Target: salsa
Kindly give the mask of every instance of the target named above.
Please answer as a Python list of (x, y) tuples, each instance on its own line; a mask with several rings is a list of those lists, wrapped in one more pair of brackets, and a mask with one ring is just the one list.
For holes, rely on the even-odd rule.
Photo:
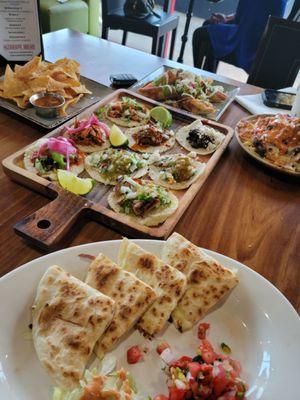
[[(178, 359), (174, 359), (172, 355), (170, 356), (170, 348), (165, 347), (161, 354), (161, 358), (167, 363), (167, 367), (163, 369), (167, 375), (167, 383), (169, 392), (167, 396), (160, 394), (153, 399), (156, 400), (241, 400), (246, 399), (247, 384), (240, 378), (241, 368), (240, 363), (229, 356), (231, 349), (224, 343), (221, 344), (222, 353), (217, 352), (206, 337), (207, 331), (210, 327), (208, 323), (201, 323), (198, 328), (199, 345), (197, 350), (197, 354), (193, 357), (183, 356)], [(167, 351), (169, 354), (164, 354)]]
[(61, 106), (62, 102), (60, 99), (49, 94), (39, 98), (34, 101), (34, 104), (39, 107), (45, 107), (45, 108)]

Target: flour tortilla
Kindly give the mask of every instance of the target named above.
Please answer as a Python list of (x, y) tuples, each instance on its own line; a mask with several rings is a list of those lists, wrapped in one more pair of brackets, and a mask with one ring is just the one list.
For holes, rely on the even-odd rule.
[[(129, 121), (125, 121), (121, 118), (114, 118), (109, 116), (107, 112), (108, 112), (108, 106), (105, 110), (104, 114), (105, 118), (109, 120), (115, 124), (121, 126), (128, 127), (128, 128), (140, 126), (147, 124), (150, 119), (150, 112), (147, 108), (147, 110), (144, 114), (144, 117), (139, 121), (140, 122), (131, 120)], [(111, 106), (113, 104), (112, 102)]]
[[(40, 139), (32, 146), (27, 149), (24, 154), (23, 163), (25, 169), (32, 173), (40, 176), (44, 178), (48, 179), (52, 181), (57, 181), (58, 179), (56, 170), (50, 171), (46, 173), (42, 174), (40, 174), (38, 170), (34, 167), (34, 163), (31, 159), (32, 156), (35, 151), (38, 151), (42, 144), (46, 142), (48, 140), (46, 139)], [(70, 166), (70, 172), (71, 172), (77, 176), (78, 175), (82, 172), (84, 171), (84, 161), (82, 160), (83, 161), (79, 164)]]
[(146, 125), (129, 129), (126, 131), (126, 135), (128, 138), (128, 147), (135, 151), (141, 152), (152, 153), (162, 153), (167, 151), (172, 148), (175, 144), (175, 139), (174, 132), (172, 131), (167, 131), (170, 136), (170, 137), (167, 141), (160, 145), (156, 146), (138, 146), (133, 136), (136, 133), (140, 131), (138, 130), (145, 128), (149, 126), (147, 123)]
[(173, 233), (164, 244), (162, 256), (163, 261), (168, 263), (173, 267), (179, 270), (187, 276), (187, 290), (172, 313), (173, 322), (178, 330), (182, 332), (192, 328), (200, 319), (202, 319), (213, 306), (234, 287), (238, 284), (238, 279), (234, 273), (221, 265), (214, 259), (206, 254), (199, 248), (177, 233)]
[(34, 346), (41, 363), (52, 379), (54, 384), (63, 389), (69, 390), (74, 388), (78, 385), (96, 342), (106, 329), (113, 317), (114, 307), (114, 301), (72, 276), (61, 268), (57, 266), (52, 266), (46, 272), (39, 283), (32, 310), (33, 326), (32, 330)]
[(129, 215), (122, 213), (122, 210), (118, 203), (116, 194), (112, 191), (108, 197), (108, 203), (111, 208), (117, 213), (121, 214), (126, 217), (133, 221), (145, 226), (157, 226), (163, 222), (176, 211), (179, 203), (177, 197), (173, 193), (169, 193), (171, 200), (170, 206), (165, 207), (152, 210), (154, 211), (150, 211), (143, 217), (133, 215)]
[(152, 287), (152, 289), (156, 292), (157, 298), (147, 312), (141, 318), (137, 325), (138, 329), (147, 335), (152, 336), (158, 333), (162, 330), (170, 316), (172, 310), (176, 307), (177, 303), (182, 296), (186, 288), (186, 277), (181, 272), (165, 263), (152, 254), (146, 251), (136, 244), (124, 238), (121, 244), (118, 257), (118, 263), (120, 267), (135, 274), (135, 276)]
[[(192, 165), (196, 168), (196, 172), (195, 173), (189, 180), (180, 182), (173, 183), (169, 183), (161, 178), (160, 172), (164, 169), (156, 166), (152, 163), (149, 168), (149, 175), (152, 180), (157, 184), (166, 188), (168, 188), (174, 190), (180, 190), (188, 188), (192, 183), (196, 181), (203, 172), (204, 172), (206, 164), (205, 163), (201, 163), (193, 159), (192, 160)], [(174, 158), (175, 158), (181, 155), (182, 154), (170, 154), (169, 157)]]
[[(95, 180), (106, 185), (115, 185), (119, 182), (115, 179), (108, 179), (103, 176), (96, 167), (92, 166), (90, 161), (92, 156), (92, 153), (85, 158), (85, 169), (90, 176)], [(125, 176), (129, 176), (132, 178), (140, 178), (147, 174), (148, 170), (148, 166), (146, 163), (145, 167), (135, 171), (131, 174)]]
[[(213, 128), (203, 124), (198, 118), (194, 122), (179, 129), (176, 134), (176, 139), (181, 146), (187, 150), (202, 155), (206, 155), (215, 152), (217, 148), (221, 145), (225, 137), (225, 135), (219, 131)], [(209, 149), (193, 148), (187, 139), (190, 130), (195, 129), (205, 130), (209, 127), (209, 131), (214, 134), (213, 135), (215, 139), (215, 144)]]
[(95, 347), (95, 351), (98, 357), (102, 358), (104, 354), (112, 349), (123, 335), (127, 333), (150, 306), (156, 298), (155, 292), (146, 284), (137, 278), (132, 274), (120, 268), (113, 262), (104, 255), (100, 253), (88, 268), (86, 283), (113, 299), (115, 302), (115, 313), (111, 323), (98, 341)]
[(62, 135), (65, 137), (73, 140), (76, 146), (81, 152), (86, 153), (91, 153), (101, 151), (106, 149), (110, 147), (110, 142), (108, 138), (106, 140), (102, 145), (82, 145), (76, 142), (73, 137), (66, 132)]

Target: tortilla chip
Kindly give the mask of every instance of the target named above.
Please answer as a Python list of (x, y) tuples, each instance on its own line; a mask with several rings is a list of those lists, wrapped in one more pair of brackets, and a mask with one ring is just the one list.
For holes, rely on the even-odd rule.
[(33, 74), (33, 72), (37, 70), (41, 62), (41, 56), (36, 56), (24, 65), (22, 66), (18, 66), (17, 70), (15, 67), (15, 71), (17, 78), (18, 78), (22, 80), (27, 80), (29, 75)]
[(67, 116), (66, 109), (70, 106), (75, 104), (81, 99), (84, 94), (92, 94), (79, 80), (80, 74), (80, 64), (73, 60), (67, 58), (61, 59), (52, 64), (46, 61), (42, 61), (41, 57), (36, 56), (23, 66), (15, 65), (14, 71), (7, 65), (4, 78), (0, 83), (0, 97), (15, 101), (20, 108), (26, 108), (29, 104), (28, 99), (32, 95), (43, 91), (59, 93), (67, 100), (61, 112), (61, 116)]
[(17, 103), (18, 107), (25, 109), (28, 106), (29, 102), (29, 97), (31, 96), (26, 96), (22, 97), (14, 97), (13, 100)]
[(3, 90), (3, 96), (7, 98), (12, 98), (17, 96), (21, 96), (23, 91), (27, 89), (28, 86), (23, 82), (17, 79), (16, 78), (15, 73), (14, 73), (9, 65), (7, 65), (6, 68), (4, 77)]
[(67, 115), (66, 110), (70, 105), (74, 105), (80, 100), (83, 95), (84, 94), (81, 94), (76, 97), (68, 100), (67, 100), (63, 106), (60, 110), (60, 114), (61, 116), (65, 116)]

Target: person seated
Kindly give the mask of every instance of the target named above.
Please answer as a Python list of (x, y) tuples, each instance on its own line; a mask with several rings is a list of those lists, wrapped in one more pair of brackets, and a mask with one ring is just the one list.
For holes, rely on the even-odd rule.
[(240, 0), (235, 14), (227, 15), (217, 13), (213, 14), (209, 20), (204, 22), (203, 26), (195, 30), (193, 36), (193, 49), (194, 67), (201, 68), (212, 72), (216, 72), (218, 61), (224, 61), (244, 69), (247, 72), (249, 72), (260, 40), (265, 28), (269, 15), (282, 17), (288, 0)]

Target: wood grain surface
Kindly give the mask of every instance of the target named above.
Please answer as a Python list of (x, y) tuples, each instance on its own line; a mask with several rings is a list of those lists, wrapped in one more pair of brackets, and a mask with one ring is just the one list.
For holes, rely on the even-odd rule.
[[(25, 149), (16, 152), (3, 161), (3, 167), (7, 175), (12, 179), (41, 193), (53, 198), (53, 192), (57, 193), (57, 197), (45, 207), (20, 221), (14, 226), (15, 232), (19, 234), (43, 249), (58, 249), (60, 244), (80, 215), (84, 213), (91, 218), (96, 218), (109, 226), (114, 225), (118, 231), (124, 235), (130, 235), (137, 238), (165, 239), (171, 234), (179, 219), (201, 188), (218, 162), (233, 137), (233, 129), (214, 121), (202, 118), (202, 123), (207, 126), (213, 127), (225, 135), (222, 143), (215, 152), (207, 155), (198, 155), (196, 160), (206, 163), (205, 170), (197, 180), (187, 189), (173, 192), (179, 202), (177, 210), (164, 222), (158, 226), (145, 226), (123, 214), (117, 213), (108, 206), (108, 197), (114, 187), (96, 182), (91, 192), (83, 197), (78, 197), (78, 202), (76, 203), (77, 196), (73, 195), (56, 184), (49, 184), (49, 181), (27, 171), (23, 166), (23, 162)], [(66, 126), (73, 126), (76, 119), (86, 119), (95, 111), (107, 104), (118, 101), (124, 96), (136, 99), (149, 109), (160, 103), (128, 90), (121, 89), (115, 91), (74, 118), (49, 133), (46, 137), (54, 137), (63, 135)], [(184, 114), (179, 109), (172, 111), (172, 124), (170, 128), (175, 132), (179, 129), (195, 121), (196, 116)], [(175, 142), (174, 146), (164, 154), (185, 154), (190, 153)], [(114, 123), (104, 118), (104, 122), (111, 127)], [(90, 177), (85, 171), (79, 176)], [(146, 174), (143, 179), (151, 179)], [(86, 197), (87, 204), (84, 204)]]
[[(288, 299), (299, 313), (300, 309), (300, 188), (298, 180), (272, 171), (249, 158), (240, 147), (234, 137), (215, 169), (177, 225), (175, 230), (202, 247), (216, 251), (238, 260), (258, 272), (272, 282)], [(47, 59), (54, 60), (63, 56), (76, 58), (82, 65), (82, 74), (107, 85), (110, 73), (129, 72), (134, 74), (139, 78), (166, 63), (177, 67), (181, 65), (148, 54), (99, 39), (66, 30), (45, 35), (45, 53)], [(0, 169), (1, 194), (0, 199), (0, 276), (44, 253), (30, 246), (13, 232), (12, 226), (19, 220), (47, 204), (50, 200), (10, 180)], [(0, 156), (1, 160), (37, 139), (46, 133), (9, 114), (0, 112)], [(119, 239), (122, 235), (96, 222), (82, 220), (77, 226), (73, 237), (68, 237), (68, 246), (103, 240)], [(240, 106), (234, 102), (226, 111), (219, 122), (234, 127), (239, 120), (249, 114)], [(240, 83), (241, 94), (259, 93), (261, 89)], [(218, 76), (217, 79), (232, 83), (236, 82)]]

